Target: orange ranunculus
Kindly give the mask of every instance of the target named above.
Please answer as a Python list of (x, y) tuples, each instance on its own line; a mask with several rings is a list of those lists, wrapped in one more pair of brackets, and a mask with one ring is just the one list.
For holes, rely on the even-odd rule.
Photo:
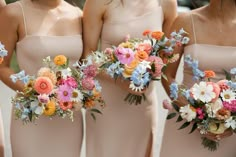
[(123, 71), (123, 76), (127, 78), (131, 77), (132, 73), (139, 63), (140, 62), (136, 59), (134, 59), (129, 65), (125, 65), (124, 72)]
[(4, 59), (3, 57), (0, 57), (0, 63), (1, 65)]
[(87, 108), (91, 108), (95, 106), (95, 102), (92, 100), (88, 99), (87, 101), (86, 99), (85, 106)]
[(164, 35), (164, 33), (160, 31), (155, 31), (154, 33), (153, 31), (151, 35), (153, 39), (154, 38), (157, 40), (161, 40), (161, 39)]
[(214, 78), (215, 76), (215, 72), (211, 70), (206, 70), (205, 72), (204, 70), (205, 76), (205, 78)]
[(143, 36), (146, 36), (150, 34), (151, 32), (151, 30), (146, 30), (143, 32)]
[(67, 60), (67, 58), (63, 55), (59, 55), (55, 57), (54, 60), (55, 65), (59, 65), (58, 66), (66, 64)]
[(50, 101), (46, 104), (43, 114), (47, 116), (51, 116), (55, 113), (56, 109), (56, 105), (54, 101)]
[(142, 61), (148, 59), (149, 56), (148, 55), (145, 51), (137, 51), (137, 53), (135, 53), (135, 58), (141, 62)]
[(42, 94), (47, 94), (51, 93), (51, 92), (53, 89), (53, 85), (51, 80), (47, 77), (39, 77), (35, 80), (34, 85), (34, 89), (35, 89), (37, 93)]

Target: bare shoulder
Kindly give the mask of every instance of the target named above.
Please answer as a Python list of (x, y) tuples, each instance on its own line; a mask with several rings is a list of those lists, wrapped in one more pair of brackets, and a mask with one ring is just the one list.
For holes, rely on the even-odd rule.
[(178, 15), (174, 22), (172, 26), (172, 30), (171, 28), (172, 31), (182, 29), (180, 28), (184, 28), (185, 31), (190, 32), (191, 30), (191, 11), (186, 13), (180, 13), (182, 14)]
[(87, 13), (88, 12), (95, 14), (99, 16), (103, 17), (104, 13), (105, 14), (107, 7), (113, 3), (113, 2), (117, 0), (86, 0), (83, 11)]
[(207, 22), (209, 19), (208, 20), (207, 6), (203, 6), (203, 7), (196, 9), (192, 11), (192, 16), (195, 22), (196, 21), (197, 21), (201, 23)]
[(7, 5), (1, 9), (0, 14), (1, 18), (3, 18), (7, 20), (14, 21), (16, 22), (20, 20), (22, 16), (22, 11), (19, 5), (20, 4), (16, 4), (19, 2), (14, 2), (16, 3), (12, 3)]
[(165, 8), (168, 7), (170, 8), (173, 7), (177, 6), (177, 0), (160, 0), (160, 2), (161, 6)]

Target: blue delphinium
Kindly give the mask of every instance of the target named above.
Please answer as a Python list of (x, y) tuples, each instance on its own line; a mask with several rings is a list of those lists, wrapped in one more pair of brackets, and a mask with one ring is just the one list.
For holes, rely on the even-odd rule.
[(0, 57), (4, 57), (7, 56), (8, 52), (5, 48), (3, 44), (0, 42)]
[(178, 84), (175, 82), (173, 82), (170, 86), (170, 97), (175, 100), (178, 98), (178, 92), (179, 88), (178, 90)]
[(135, 70), (134, 70), (130, 79), (131, 79), (131, 82), (132, 80), (134, 84), (138, 86), (143, 86), (147, 85), (147, 84), (150, 80), (150, 76), (149, 71), (148, 73), (146, 68), (147, 67), (145, 67), (141, 65), (140, 65), (138, 66), (137, 66)]
[(16, 83), (16, 81), (20, 80), (21, 81), (25, 84), (27, 84), (29, 81), (29, 75), (26, 75), (24, 70), (23, 70), (18, 73), (14, 74), (13, 73), (10, 77), (12, 81), (12, 82)]
[(235, 89), (236, 91), (236, 82), (228, 81), (228, 83), (227, 83), (230, 87), (231, 88)]
[(232, 68), (230, 71), (230, 74), (235, 75), (236, 73), (236, 68)]
[(102, 88), (98, 80), (94, 80), (96, 90), (99, 92), (101, 92)]
[(107, 74), (109, 74), (113, 79), (115, 75), (120, 75), (124, 70), (121, 66), (120, 68), (120, 63), (118, 60), (118, 62), (111, 64), (106, 70)]

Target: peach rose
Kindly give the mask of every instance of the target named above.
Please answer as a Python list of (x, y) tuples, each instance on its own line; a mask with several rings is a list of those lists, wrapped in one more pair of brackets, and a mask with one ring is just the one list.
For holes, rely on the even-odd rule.
[(150, 54), (152, 50), (152, 46), (148, 43), (142, 43), (138, 45), (137, 50), (138, 51), (144, 51), (149, 55)]
[(53, 85), (51, 80), (47, 77), (39, 77), (35, 80), (34, 85), (34, 89), (35, 89), (37, 93), (42, 94), (50, 94), (53, 89)]
[(123, 71), (123, 76), (127, 78), (131, 77), (132, 73), (139, 63), (139, 61), (135, 59), (128, 65), (125, 65), (124, 72)]
[(151, 30), (146, 30), (143, 32), (143, 36), (146, 36), (150, 34), (151, 32)]
[(157, 40), (161, 40), (164, 35), (164, 33), (160, 31), (154, 31), (156, 32), (152, 32), (152, 35), (151, 33), (152, 38), (156, 39)]
[(50, 71), (52, 70), (46, 67), (42, 67), (44, 68), (40, 68), (40, 70), (38, 72), (38, 76), (41, 77), (47, 77), (52, 81), (53, 85), (55, 85), (57, 81), (57, 79), (55, 73), (52, 71)]
[(135, 54), (135, 58), (141, 62), (142, 61), (148, 59), (149, 56), (148, 55), (145, 51), (137, 51)]

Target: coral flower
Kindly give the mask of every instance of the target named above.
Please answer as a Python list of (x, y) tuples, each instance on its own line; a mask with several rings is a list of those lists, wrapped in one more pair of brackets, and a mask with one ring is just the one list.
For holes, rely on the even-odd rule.
[(136, 49), (138, 50), (136, 51), (144, 51), (149, 55), (152, 50), (152, 47), (150, 43), (142, 43), (138, 45)]
[(73, 90), (71, 87), (65, 84), (66, 85), (63, 85), (59, 86), (57, 93), (58, 95), (59, 100), (63, 102), (66, 102), (71, 100), (71, 98)]
[(42, 94), (47, 94), (51, 93), (53, 89), (53, 85), (51, 80), (47, 77), (38, 77), (35, 81), (34, 85), (34, 89), (35, 89), (37, 93)]
[(47, 116), (51, 116), (55, 113), (56, 109), (56, 105), (54, 101), (49, 101), (46, 105), (44, 110), (43, 113), (43, 114)]
[(206, 70), (205, 72), (204, 70), (205, 78), (214, 78), (215, 76), (215, 72), (211, 70)]
[(55, 85), (57, 81), (57, 79), (55, 73), (52, 71), (50, 71), (52, 70), (46, 67), (42, 67), (44, 68), (40, 68), (40, 70), (38, 72), (38, 76), (41, 77), (42, 76), (47, 77), (52, 81), (53, 85)]
[(151, 30), (146, 30), (143, 32), (143, 36), (146, 36), (150, 34), (151, 32)]
[(151, 56), (148, 58), (148, 62), (149, 61), (155, 66), (152, 66), (152, 68), (151, 72), (154, 78), (155, 77), (160, 77), (162, 73), (162, 69), (164, 65), (164, 64), (161, 58), (160, 57), (152, 56)]
[(61, 109), (65, 111), (66, 110), (71, 109), (73, 107), (73, 103), (71, 102), (60, 102), (59, 105)]
[(156, 31), (151, 33), (152, 38), (156, 39), (157, 40), (161, 40), (164, 35), (164, 33), (160, 31)]
[(87, 108), (91, 108), (95, 106), (95, 104), (93, 100), (88, 99), (85, 103), (85, 107)]
[(55, 65), (62, 66), (60, 65), (65, 65), (67, 61), (67, 58), (63, 55), (59, 55), (55, 57), (54, 60)]
[(144, 51), (137, 51), (139, 52), (135, 53), (135, 58), (141, 62), (141, 61), (145, 60), (149, 57), (147, 53)]
[(228, 84), (227, 85), (228, 81), (226, 80), (221, 80), (216, 83), (219, 85), (219, 86), (221, 90), (221, 92), (224, 90), (226, 90), (230, 88)]

